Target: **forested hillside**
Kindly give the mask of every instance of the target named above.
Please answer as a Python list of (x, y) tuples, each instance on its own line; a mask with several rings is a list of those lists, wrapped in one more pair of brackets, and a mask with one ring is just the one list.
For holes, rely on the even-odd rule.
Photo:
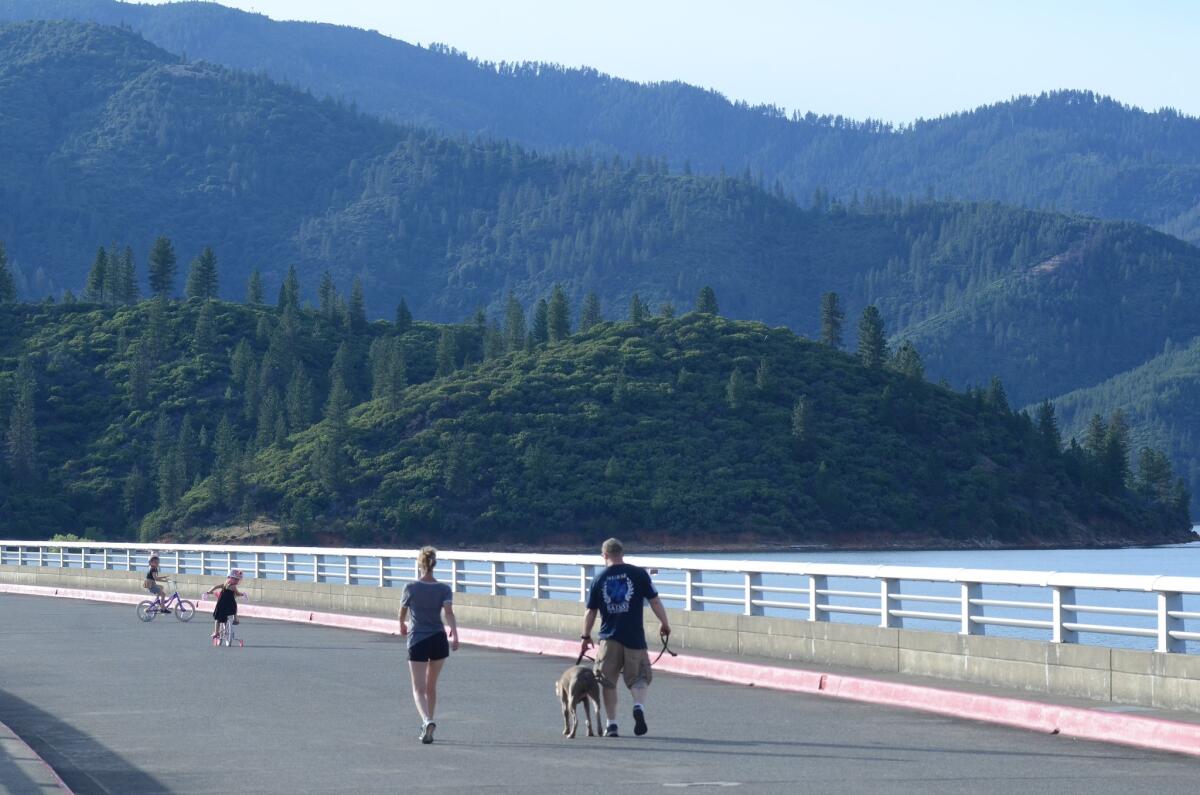
[[(964, 546), (1150, 543), (1185, 539), (1189, 533), (1185, 495), (1167, 470), (1129, 471), (1125, 432), (1117, 426), (1082, 449), (1062, 447), (1052, 414), (1014, 414), (997, 388), (961, 395), (922, 381), (912, 356), (887, 361), (878, 335), (857, 358), (764, 324), (724, 320), (707, 311), (655, 318), (635, 307), (632, 321), (603, 321), (591, 310), (575, 322), (562, 293), (533, 308), (510, 303), (503, 327), (482, 318), (460, 326), (433, 326), (402, 313), (394, 322), (367, 322), (359, 290), (344, 299), (326, 285), (321, 310), (298, 307), (299, 283), (290, 280), (275, 305), (153, 299), (122, 307), (5, 304), (0, 309), (0, 406), (7, 450), (0, 479), (0, 521), (9, 535), (43, 537), (49, 528), (104, 538), (208, 538), (216, 527), (291, 541), (348, 541), (359, 544), (414, 543), (433, 538), (456, 546), (532, 543), (574, 546), (614, 532), (664, 544), (826, 543), (839, 545)], [(1129, 488), (1150, 477), (1153, 489)], [(716, 308), (708, 292), (700, 308)]]
[[(704, 283), (716, 287), (726, 314), (780, 324), (816, 336), (820, 295), (834, 290), (852, 320), (869, 304), (877, 304), (896, 339), (915, 338), (932, 375), (961, 386), (1001, 376), (1015, 405), (1096, 383), (1154, 356), (1166, 341), (1200, 334), (1200, 316), (1187, 310), (1200, 293), (1200, 251), (1133, 224), (1093, 221), (990, 204), (916, 203), (871, 196), (849, 206), (827, 201), (807, 210), (744, 179), (670, 173), (660, 162), (613, 162), (566, 154), (544, 157), (508, 143), (452, 141), (413, 127), (398, 127), (252, 76), (183, 62), (125, 30), (63, 23), (33, 23), (0, 28), (0, 203), (0, 229), (22, 298), (85, 292), (97, 247), (130, 248), (136, 273), (145, 274), (152, 245), (161, 234), (173, 239), (181, 274), (207, 245), (213, 250), (216, 295), (240, 298), (251, 270), (258, 268), (272, 297), (293, 263), (303, 285), (315, 285), (325, 271), (344, 292), (360, 277), (369, 316), (391, 316), (402, 296), (417, 315), (441, 321), (461, 320), (480, 306), (497, 316), (509, 291), (529, 306), (560, 283), (574, 306), (593, 290), (606, 308), (625, 307), (635, 293), (652, 306), (686, 306)], [(166, 293), (178, 294), (185, 284), (178, 278)]]
[(1020, 98), (899, 128), (835, 116), (787, 114), (775, 107), (750, 107), (680, 82), (642, 85), (585, 69), (565, 69), (550, 64), (483, 64), (445, 47), (424, 49), (371, 32), (327, 25), (281, 22), (208, 3), (140, 5), (101, 0), (0, 0), (0, 20), (68, 17), (129, 26), (166, 50), (257, 73), (357, 104), (359, 108), (392, 120), (430, 126), (448, 132), (508, 139), (545, 150), (588, 149), (601, 155), (666, 157), (677, 170), (687, 164), (702, 173), (749, 171), (806, 202), (820, 188), (846, 201), (869, 192), (997, 201), (1140, 221), (1192, 240), (1200, 240), (1200, 121), (1169, 111), (1145, 112), (1083, 90)]
[(1200, 494), (1200, 357), (1200, 339), (1194, 337), (1189, 344), (1169, 343), (1163, 353), (1143, 365), (1090, 388), (1072, 392), (1054, 400), (1065, 433), (1084, 438), (1095, 414), (1108, 416), (1115, 411), (1121, 411), (1131, 430), (1132, 448), (1138, 452), (1143, 446), (1165, 451), (1183, 477), (1193, 495)]

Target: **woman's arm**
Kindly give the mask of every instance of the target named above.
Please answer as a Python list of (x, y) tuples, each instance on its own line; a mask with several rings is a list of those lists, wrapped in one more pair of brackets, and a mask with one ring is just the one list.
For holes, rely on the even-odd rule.
[(445, 618), (450, 630), (449, 635), (452, 650), (457, 651), (459, 646), (458, 633), (456, 619), (451, 601), (443, 604), (443, 610)]
[(407, 620), (408, 612), (408, 605), (402, 605), (399, 612), (400, 636), (407, 636), (408, 632)]

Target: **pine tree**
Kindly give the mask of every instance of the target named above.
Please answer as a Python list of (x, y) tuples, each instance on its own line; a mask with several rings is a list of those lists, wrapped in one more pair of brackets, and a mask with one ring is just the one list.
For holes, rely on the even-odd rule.
[(630, 322), (636, 324), (640, 324), (645, 321), (647, 312), (646, 308), (637, 293), (634, 293), (631, 299), (629, 317)]
[(841, 307), (839, 297), (836, 292), (829, 292), (822, 295), (821, 308), (821, 339), (823, 343), (839, 350), (842, 345), (842, 329), (844, 318), (844, 312)]
[(662, 304), (659, 311), (659, 316), (667, 320), (674, 319), (676, 315), (676, 309), (672, 303), (667, 302)]
[(288, 308), (298, 310), (300, 301), (300, 288), (298, 276), (294, 266), (289, 266), (288, 273), (280, 287), (277, 309), (283, 314)]
[(4, 243), (0, 240), (0, 304), (14, 302), (17, 300), (17, 293), (15, 280), (9, 266)]
[(1084, 451), (1097, 463), (1104, 456), (1108, 434), (1108, 426), (1101, 414), (1095, 413), (1090, 417), (1085, 433), (1083, 447)]
[(247, 302), (252, 305), (262, 305), (265, 300), (265, 290), (259, 270), (257, 268), (252, 271), (247, 284)]
[(536, 305), (533, 319), (531, 327), (531, 338), (534, 345), (544, 345), (550, 341), (549, 318), (549, 310), (547, 302), (543, 299), (540, 299)]
[(883, 321), (878, 309), (873, 305), (868, 305), (863, 311), (859, 325), (858, 356), (863, 365), (869, 368), (876, 369), (881, 368), (887, 359), (888, 353)]
[(890, 368), (904, 375), (917, 380), (924, 380), (923, 362), (916, 348), (911, 341), (905, 340), (896, 351), (892, 357), (890, 364)]
[(726, 399), (729, 406), (733, 411), (738, 411), (745, 405), (747, 392), (747, 386), (746, 381), (740, 370), (735, 368), (731, 374), (726, 389)]
[(363, 287), (360, 279), (355, 278), (353, 282), (350, 300), (347, 315), (348, 327), (351, 333), (360, 334), (368, 328)]
[(589, 292), (585, 299), (580, 319), (579, 328), (579, 332), (584, 332), (589, 330), (603, 321), (600, 300), (595, 292)]
[(186, 294), (188, 298), (215, 299), (218, 293), (218, 281), (217, 260), (211, 247), (206, 246), (198, 256), (191, 263), (186, 286)]
[(232, 509), (240, 498), (241, 486), (241, 451), (232, 426), (227, 416), (223, 416), (218, 426), (214, 440), (214, 455), (213, 474), (215, 490), (219, 500), (226, 509)]
[(109, 274), (108, 256), (104, 247), (99, 247), (88, 275), (84, 293), (84, 300), (91, 303), (105, 303), (108, 294)]
[(570, 312), (567, 297), (560, 284), (556, 284), (553, 289), (548, 307), (548, 329), (549, 341), (557, 343), (566, 340), (570, 335)]
[(719, 309), (715, 292), (712, 287), (705, 285), (699, 292), (696, 303), (695, 311), (700, 313), (709, 314), (714, 316), (719, 314)]
[(161, 298), (169, 298), (173, 294), (177, 263), (177, 259), (171, 240), (161, 235), (156, 240), (148, 257), (149, 282), (152, 295)]
[(14, 389), (14, 401), (9, 420), (6, 450), (10, 468), (16, 479), (21, 480), (32, 476), (36, 469), (37, 447), (37, 435), (35, 414), (36, 380), (31, 362), (27, 356), (20, 360), (15, 374)]
[(117, 258), (115, 245), (110, 260), (111, 300), (115, 303), (129, 305), (138, 301), (139, 293), (132, 248), (127, 246), (122, 254)]
[(261, 396), (260, 379), (261, 369), (256, 357), (252, 355), (250, 366), (247, 371), (243, 385), (243, 414), (248, 423), (256, 423)]
[(493, 320), (488, 326), (484, 333), (483, 344), (483, 356), (484, 360), (488, 361), (496, 359), (500, 357), (504, 354), (506, 349), (503, 335), (497, 323)]
[(166, 299), (160, 297), (150, 302), (147, 314), (147, 326), (142, 338), (154, 364), (160, 363), (170, 342), (166, 308)]
[(185, 491), (187, 486), (199, 473), (199, 457), (197, 440), (190, 414), (185, 414), (181, 421), (176, 447), (178, 454), (178, 469), (180, 482)]
[(1048, 400), (1044, 400), (1038, 409), (1036, 422), (1039, 435), (1047, 451), (1057, 454), (1062, 451), (1062, 441), (1053, 404)]
[(797, 401), (793, 408), (791, 416), (791, 435), (797, 442), (802, 442), (807, 440), (809, 431), (809, 405), (806, 397), (801, 396)]
[(769, 393), (773, 387), (773, 379), (769, 362), (766, 357), (762, 357), (756, 372), (756, 377), (755, 382), (757, 390), (761, 393)]
[(323, 317), (332, 322), (336, 319), (338, 296), (337, 289), (330, 272), (327, 270), (323, 272), (318, 290), (318, 311)]
[(397, 308), (395, 325), (397, 334), (404, 334), (412, 328), (413, 322), (413, 317), (404, 299), (402, 297)]
[(139, 340), (130, 345), (127, 354), (129, 361), (129, 385), (131, 405), (136, 409), (145, 409), (149, 404), (149, 394), (153, 364), (150, 353), (149, 346), (145, 341)]
[(183, 493), (184, 485), (181, 475), (178, 451), (173, 444), (169, 446), (157, 466), (157, 477), (159, 500), (160, 507), (169, 509), (175, 507)]
[(1010, 413), (1011, 409), (1008, 401), (1007, 394), (999, 377), (993, 376), (984, 399), (986, 405), (1001, 413), (1006, 414)]
[(1102, 468), (1104, 483), (1109, 493), (1118, 494), (1124, 489), (1129, 478), (1129, 460), (1130, 444), (1129, 427), (1122, 411), (1118, 409), (1110, 418), (1104, 442), (1104, 447)]
[(436, 352), (436, 377), (444, 377), (454, 373), (457, 369), (458, 352), (457, 335), (451, 327), (442, 327)]
[(1165, 454), (1148, 447), (1142, 447), (1139, 453), (1137, 476), (1135, 482), (1135, 490), (1143, 496), (1165, 504), (1172, 500), (1174, 475), (1169, 460)]
[(149, 482), (139, 465), (135, 463), (122, 483), (122, 509), (127, 520), (135, 521), (146, 513), (148, 506)]
[(288, 426), (293, 433), (300, 431), (306, 428), (312, 423), (314, 406), (313, 386), (304, 369), (303, 364), (297, 364), (294, 368), (288, 384), (285, 400)]
[(259, 407), (255, 440), (256, 448), (261, 450), (270, 446), (275, 440), (277, 422), (283, 418), (283, 409), (278, 391), (275, 387), (271, 386), (265, 390)]
[(518, 351), (524, 349), (526, 342), (526, 321), (524, 309), (511, 291), (506, 300), (504, 335), (508, 351)]
[(215, 338), (215, 327), (213, 301), (205, 301), (198, 312), (194, 328), (192, 342), (192, 352), (198, 356), (210, 352), (213, 346)]

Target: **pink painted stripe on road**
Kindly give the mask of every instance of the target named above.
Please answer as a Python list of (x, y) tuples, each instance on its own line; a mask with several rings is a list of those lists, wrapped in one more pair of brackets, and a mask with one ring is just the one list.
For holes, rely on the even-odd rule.
[[(1200, 724), (1190, 723), (953, 690), (715, 658), (679, 656), (662, 658), (655, 667), (666, 672), (730, 683), (825, 696), (892, 707), (910, 709), (1062, 736), (1200, 756)], [(397, 635), (397, 620), (244, 604), (238, 610), (245, 616)], [(488, 630), (460, 628), (460, 641), (467, 644), (510, 651), (576, 659), (580, 642)], [(136, 604), (143, 596), (100, 591), (0, 584), (0, 592)]]

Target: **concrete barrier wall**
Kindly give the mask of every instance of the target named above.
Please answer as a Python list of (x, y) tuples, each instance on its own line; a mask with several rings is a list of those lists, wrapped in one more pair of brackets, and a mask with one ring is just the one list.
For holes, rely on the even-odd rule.
[[(1200, 656), (979, 636), (718, 613), (671, 611), (673, 647), (725, 655), (770, 658), (805, 664), (847, 666), (880, 672), (895, 672), (1133, 705), (1200, 711)], [(467, 594), (456, 594), (456, 613), (464, 626), (504, 628), (571, 639), (579, 636), (584, 608), (576, 602)], [(267, 605), (394, 618), (399, 610), (400, 589), (321, 583), (248, 579), (241, 585), (253, 602)], [(0, 582), (31, 585), (141, 593), (142, 572), (0, 566)], [(192, 599), (224, 578), (181, 575), (177, 577), (183, 597)], [(649, 615), (648, 637), (657, 634), (657, 622)]]

